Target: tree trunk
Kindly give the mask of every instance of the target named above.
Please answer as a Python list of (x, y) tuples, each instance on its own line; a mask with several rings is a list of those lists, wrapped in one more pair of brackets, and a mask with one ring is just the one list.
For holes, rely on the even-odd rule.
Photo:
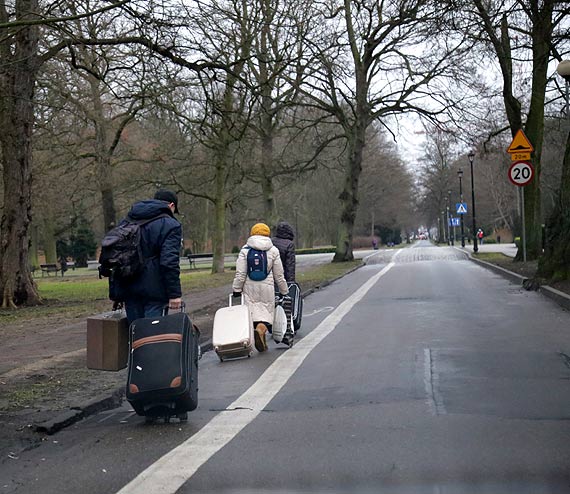
[(358, 207), (358, 191), (359, 179), (362, 169), (362, 156), (365, 143), (365, 139), (366, 125), (362, 122), (357, 122), (354, 129), (354, 135), (349, 137), (349, 152), (344, 187), (339, 197), (341, 204), (341, 219), (338, 230), (336, 251), (332, 262), (341, 262), (350, 261), (354, 259), (352, 247), (354, 225)]
[(112, 185), (108, 185), (101, 189), (101, 194), (103, 210), (103, 215), (105, 232), (107, 232), (113, 228), (116, 224), (116, 210), (114, 202), (114, 195)]
[(274, 195), (274, 187), (271, 178), (264, 176), (262, 180), (262, 187), (264, 210), (264, 218), (265, 222), (269, 225), (271, 229), (274, 229), (278, 221), (278, 218), (276, 213)]
[(553, 281), (566, 280), (570, 279), (570, 131), (567, 137), (559, 195), (557, 205), (547, 223), (547, 233), (545, 254), (540, 260), (538, 274), (540, 277)]
[(215, 222), (213, 236), (213, 258), (212, 273), (220, 273), (224, 272), (225, 236), (226, 210), (226, 193), (225, 189), (226, 167), (225, 157), (227, 156), (225, 152), (223, 156), (219, 157), (216, 166), (215, 189)]
[[(261, 184), (264, 210), (264, 220), (271, 228), (275, 227), (278, 220), (275, 207), (274, 188), (272, 177), (274, 155), (273, 136), (272, 128), (273, 124), (269, 109), (263, 111), (262, 122), (262, 139), (261, 160), (262, 180)], [(265, 101), (265, 97), (262, 99)]]
[(29, 266), (33, 269), (39, 269), (38, 246), (39, 234), (37, 225), (32, 224), (30, 228)]
[[(4, 205), (0, 229), (0, 291), (2, 308), (12, 308), (24, 304), (34, 305), (42, 302), (32, 279), (28, 264), (29, 242), (29, 229), (31, 220), (32, 166), (32, 136), (34, 120), (34, 95), (37, 66), (38, 27), (22, 26), (12, 37), (8, 31), (3, 33), (0, 48), (0, 120), (1, 124), (0, 141), (3, 161)], [(38, 11), (38, 0), (20, 0), (16, 5), (18, 19), (28, 18)], [(7, 21), (6, 6), (4, 2), (0, 7), (0, 21)]]
[[(531, 183), (525, 187), (525, 214), (527, 249), (527, 260), (539, 259), (542, 253), (542, 218), (541, 195), (541, 161), (544, 133), (544, 111), (545, 99), (548, 76), (548, 67), (552, 29), (552, 1), (546, 1), (542, 10), (538, 11), (534, 20), (532, 32), (533, 42), (533, 57), (532, 90), (530, 108), (525, 128), (525, 132), (534, 148), (532, 161), (535, 171), (535, 177)], [(522, 249), (518, 249), (517, 258), (522, 254)]]
[(366, 131), (370, 121), (370, 110), (368, 102), (368, 88), (367, 68), (359, 59), (354, 48), (353, 55), (355, 59), (355, 68), (356, 82), (354, 123), (350, 126), (344, 126), (348, 142), (348, 153), (344, 187), (339, 197), (341, 205), (341, 218), (338, 230), (336, 251), (332, 262), (339, 262), (352, 261), (354, 257), (352, 248), (354, 225), (358, 208), (358, 194), (359, 180), (362, 170), (362, 162), (363, 152), (366, 140)]
[(114, 202), (113, 179), (113, 171), (109, 149), (107, 125), (102, 102), (102, 96), (99, 86), (100, 82), (94, 77), (90, 77), (91, 96), (93, 101), (94, 109), (95, 142), (96, 162), (102, 204), (104, 227), (106, 233), (116, 225), (116, 210)]

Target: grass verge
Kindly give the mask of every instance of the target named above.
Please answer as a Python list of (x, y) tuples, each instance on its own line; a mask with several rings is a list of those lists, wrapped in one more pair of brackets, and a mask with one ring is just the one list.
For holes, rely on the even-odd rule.
[(362, 260), (355, 260), (353, 261), (338, 263), (328, 263), (317, 266), (309, 270), (297, 274), (297, 281), (303, 290), (316, 286), (326, 281), (335, 279), (345, 274), (349, 271), (362, 264)]
[(501, 262), (505, 262), (512, 261), (512, 257), (506, 255), (502, 253), (496, 252), (480, 252), (476, 254), (472, 254), (475, 258), (489, 262), (497, 262), (497, 261)]
[[(44, 300), (44, 305), (32, 307), (22, 307), (16, 310), (0, 310), (0, 326), (54, 317), (60, 318), (81, 318), (92, 314), (110, 310), (111, 304), (108, 299), (108, 280), (80, 277), (36, 279), (41, 296)], [(223, 273), (211, 274), (209, 270), (199, 270), (197, 271), (182, 271), (181, 276), (182, 292), (186, 294), (226, 285), (231, 283), (236, 271), (229, 270)], [(298, 274), (298, 280), (304, 290), (317, 286), (325, 281), (337, 278), (360, 264), (361, 260), (344, 263), (329, 263), (320, 265)]]
[(491, 263), (527, 278), (534, 278), (536, 275), (538, 267), (538, 261), (527, 261), (526, 263), (519, 261), (515, 261), (512, 257), (496, 252), (486, 252), (484, 253), (480, 252), (472, 255), (474, 258)]

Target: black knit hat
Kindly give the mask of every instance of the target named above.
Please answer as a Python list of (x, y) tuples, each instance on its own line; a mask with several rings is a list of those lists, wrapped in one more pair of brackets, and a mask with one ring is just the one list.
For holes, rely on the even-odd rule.
[(177, 196), (173, 191), (166, 189), (158, 189), (154, 196), (154, 199), (159, 200), (165, 201), (169, 203), (174, 203), (175, 207), (174, 213), (179, 214), (178, 206), (178, 200)]

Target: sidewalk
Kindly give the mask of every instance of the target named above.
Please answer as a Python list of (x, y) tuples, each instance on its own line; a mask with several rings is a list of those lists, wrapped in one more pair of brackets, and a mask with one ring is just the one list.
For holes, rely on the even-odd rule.
[(528, 290), (536, 290), (565, 309), (570, 310), (570, 281), (565, 281), (557, 283), (552, 286), (546, 285), (540, 285), (534, 280), (538, 266), (538, 261), (531, 261), (526, 263), (512, 261), (516, 256), (518, 248), (514, 243), (510, 244), (487, 244), (479, 245), (478, 253), (501, 253), (510, 258), (502, 262), (497, 260), (489, 261), (477, 258), (473, 256), (473, 244), (468, 244), (463, 248), (456, 244), (454, 248), (468, 253), (471, 260), (497, 273), (506, 278), (513, 283), (523, 287)]
[[(514, 258), (516, 255), (518, 248), (514, 243), (490, 244), (485, 243), (482, 245), (478, 245), (478, 253), (501, 253), (507, 256)], [(466, 244), (464, 248), (461, 247), (460, 241), (455, 243), (455, 247), (468, 252), (473, 253), (473, 244)]]

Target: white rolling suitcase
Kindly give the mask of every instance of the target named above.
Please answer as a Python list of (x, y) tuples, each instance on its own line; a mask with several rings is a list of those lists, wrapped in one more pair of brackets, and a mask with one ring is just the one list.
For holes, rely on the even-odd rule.
[(229, 297), (229, 307), (222, 308), (216, 311), (214, 318), (212, 341), (213, 347), (221, 361), (227, 358), (250, 357), (253, 352), (254, 337), (253, 332), (253, 324), (250, 312), (247, 306), (243, 302), (243, 294), (241, 298), (241, 304), (232, 306), (232, 294)]

